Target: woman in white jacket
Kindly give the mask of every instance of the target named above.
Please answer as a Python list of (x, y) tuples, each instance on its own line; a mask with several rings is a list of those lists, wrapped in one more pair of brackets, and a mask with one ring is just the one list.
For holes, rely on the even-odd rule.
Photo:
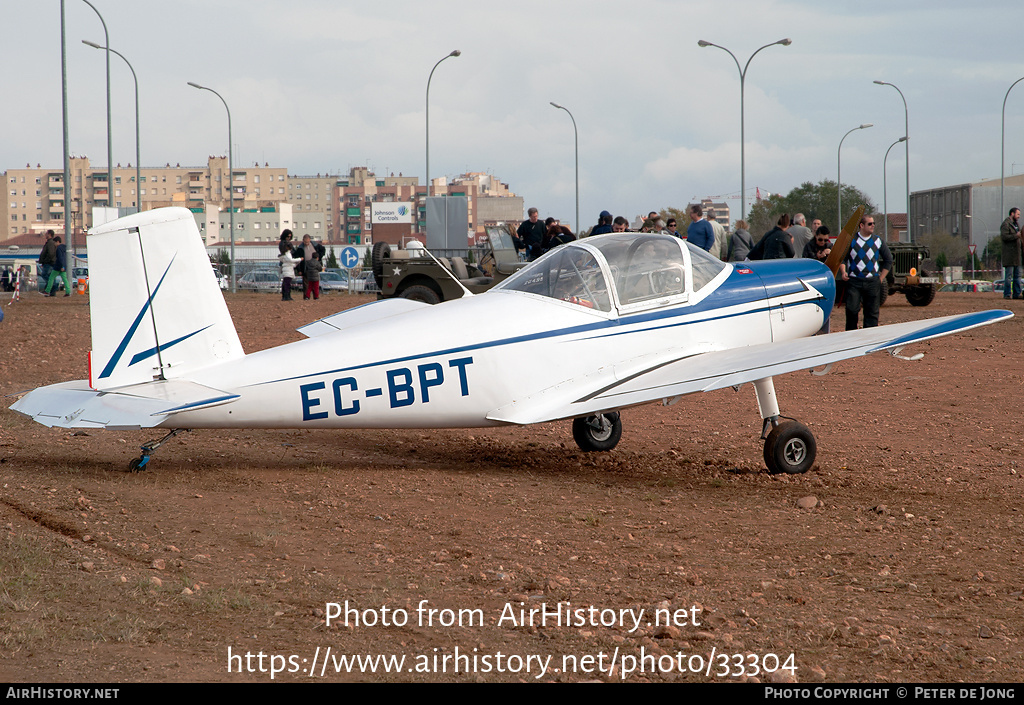
[(281, 264), (282, 276), (282, 301), (291, 301), (291, 287), (292, 281), (295, 275), (295, 265), (303, 260), (301, 257), (297, 258), (292, 255), (290, 243), (293, 233), (289, 230), (285, 230), (282, 234), (279, 249), (280, 254), (278, 258)]

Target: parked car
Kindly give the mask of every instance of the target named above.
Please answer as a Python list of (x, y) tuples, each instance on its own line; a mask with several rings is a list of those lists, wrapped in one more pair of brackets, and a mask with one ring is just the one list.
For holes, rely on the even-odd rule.
[(84, 280), (85, 289), (88, 290), (89, 276), (89, 271), (88, 267), (73, 267), (72, 270), (70, 281), (72, 287), (77, 289), (79, 280)]
[(331, 273), (337, 274), (347, 285), (349, 278), (349, 271), (345, 269), (341, 268), (330, 268), (324, 271)]
[(376, 280), (372, 271), (365, 271), (357, 277), (353, 279), (353, 284), (352, 289), (354, 292), (367, 293), (379, 293), (380, 289), (377, 284)]
[(226, 290), (229, 288), (228, 279), (226, 275), (218, 269), (216, 267), (212, 267), (212, 270), (217, 281), (218, 285), (221, 290)]
[(278, 270), (256, 270), (248, 272), (239, 279), (237, 286), (238, 290), (272, 292), (279, 292), (281, 288), (281, 278)]
[[(334, 271), (328, 270), (320, 273), (320, 288), (322, 292), (331, 291), (347, 291), (348, 285), (348, 279)], [(304, 281), (302, 277), (297, 275), (292, 279), (291, 286), (292, 291), (304, 291)]]
[[(42, 292), (46, 289), (48, 282), (48, 278), (42, 276), (42, 266), (36, 263), (33, 268), (36, 276), (35, 277), (38, 291)], [(54, 283), (55, 290), (58, 292), (62, 291), (64, 288), (63, 278), (58, 274), (55, 278)]]
[(993, 282), (993, 287), (995, 292), (1002, 294), (1004, 290), (1004, 280), (1001, 279)]
[(347, 292), (349, 283), (347, 275), (344, 277), (336, 272), (330, 271), (326, 271), (320, 273), (320, 286), (321, 292)]
[[(357, 293), (376, 293), (378, 289), (372, 272), (368, 271), (352, 277), (347, 269), (332, 268), (321, 273), (321, 291), (337, 291)], [(303, 284), (301, 277), (296, 277), (292, 284), (293, 290), (302, 290)]]
[(981, 280), (967, 280), (963, 281), (959, 281), (946, 284), (940, 288), (939, 292), (986, 292), (990, 293), (994, 291), (993, 282)]

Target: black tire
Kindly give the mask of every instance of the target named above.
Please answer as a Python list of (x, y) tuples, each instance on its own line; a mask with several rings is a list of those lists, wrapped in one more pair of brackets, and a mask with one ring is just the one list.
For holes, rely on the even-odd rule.
[(784, 473), (791, 474), (805, 473), (814, 463), (816, 456), (816, 442), (809, 428), (802, 424), (794, 421), (785, 421), (777, 426), (769, 433), (764, 445), (764, 461), (770, 474)]
[(433, 289), (424, 285), (413, 285), (404, 289), (398, 296), (415, 301), (419, 301), (433, 305), (442, 302), (442, 297)]
[(384, 260), (390, 258), (391, 252), (389, 243), (385, 242), (378, 242), (374, 244), (371, 254), (371, 264), (373, 275), (379, 289), (383, 290), (383, 264)]
[(149, 462), (144, 463), (143, 458), (133, 458), (130, 462), (128, 466), (128, 471), (133, 473), (138, 472), (144, 471), (147, 463)]
[(622, 426), (619, 412), (609, 412), (604, 414), (599, 414), (586, 417), (580, 417), (573, 420), (572, 430), (574, 439), (580, 449), (586, 452), (605, 451), (613, 449), (620, 440), (622, 432)]
[(921, 284), (907, 290), (906, 297), (909, 303), (914, 306), (927, 306), (934, 300), (937, 289), (937, 284)]
[(889, 296), (889, 284), (887, 280), (883, 279), (881, 282), (880, 297), (880, 301), (879, 306), (884, 305)]

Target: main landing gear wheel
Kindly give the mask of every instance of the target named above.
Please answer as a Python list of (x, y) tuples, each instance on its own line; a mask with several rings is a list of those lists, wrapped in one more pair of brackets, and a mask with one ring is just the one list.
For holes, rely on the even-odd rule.
[(622, 427), (619, 412), (616, 411), (584, 417), (580, 417), (573, 420), (572, 430), (574, 439), (580, 449), (587, 452), (612, 450), (621, 439)]
[(764, 460), (770, 474), (786, 473), (791, 474), (805, 473), (813, 464), (816, 457), (816, 442), (809, 428), (797, 421), (784, 421), (773, 428), (764, 442)]

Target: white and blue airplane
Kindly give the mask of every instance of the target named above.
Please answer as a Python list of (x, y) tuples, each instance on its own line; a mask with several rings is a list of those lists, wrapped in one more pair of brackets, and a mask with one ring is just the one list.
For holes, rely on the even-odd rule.
[(804, 259), (728, 264), (674, 237), (659, 234), (617, 233), (584, 239), (552, 250), (491, 290), (433, 306), (401, 298), (378, 301), (321, 319), (299, 329), (308, 339), (249, 354), (244, 353), (190, 211), (168, 207), (125, 217), (93, 229), (88, 235), (92, 347), (88, 379), (41, 387), (22, 396), (11, 408), (49, 427), (125, 429), (164, 428), (169, 434), (144, 446), (130, 468), (144, 468), (154, 449), (178, 431), (199, 428), (444, 428), (531, 424), (571, 418), (575, 442), (586, 452), (613, 449), (622, 435), (621, 409), (654, 401), (671, 403), (683, 395), (752, 383), (763, 423), (764, 459), (770, 472), (804, 473), (815, 461), (816, 442), (807, 426), (781, 416), (772, 377), (882, 350), (898, 355), (905, 345), (1008, 319), (1012, 312), (995, 310), (815, 336), (830, 315), (835, 295), (834, 273), (818, 262)]

